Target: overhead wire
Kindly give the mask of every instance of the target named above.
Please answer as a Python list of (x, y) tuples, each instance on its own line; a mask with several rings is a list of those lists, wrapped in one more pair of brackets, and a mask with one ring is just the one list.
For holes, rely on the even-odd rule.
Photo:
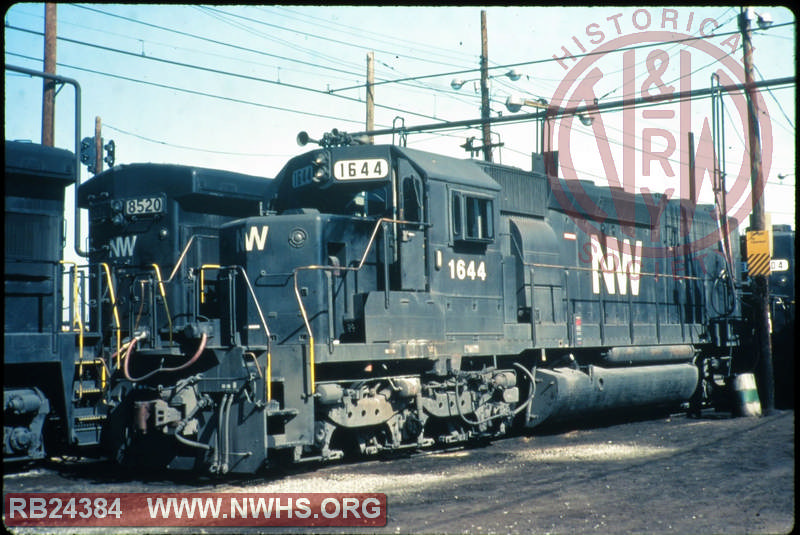
[[(108, 52), (113, 52), (155, 62), (202, 71), (213, 74), (229, 76), (245, 80), (263, 83), (324, 95), (332, 95), (327, 91), (312, 88), (305, 86), (272, 80), (255, 76), (232, 72), (158, 57), (152, 55), (142, 56), (136, 53), (102, 45), (60, 36), (56, 38), (61, 41), (94, 48)], [(375, 104), (375, 107), (425, 118), (437, 120), (445, 120), (427, 115), (382, 104)], [(12, 26), (7, 24), (6, 28), (42, 36), (43, 32)], [(342, 95), (333, 95), (341, 99), (363, 104), (363, 100)]]
[[(270, 15), (274, 13), (289, 18), (293, 18), (299, 21), (301, 16), (311, 20), (315, 27), (323, 26), (334, 31), (347, 33), (361, 39), (367, 36), (379, 42), (383, 42), (390, 46), (408, 47), (425, 55), (434, 55), (444, 58), (448, 58), (452, 61), (473, 63), (479, 59), (477, 55), (464, 52), (457, 52), (450, 48), (427, 45), (423, 48), (417, 48), (419, 42), (401, 38), (394, 34), (389, 34), (371, 31), (365, 28), (352, 26), (338, 22), (332, 25), (327, 19), (306, 13), (300, 13), (292, 10), (290, 6), (274, 6), (277, 11), (269, 11)], [(292, 13), (296, 17), (287, 17), (286, 12)], [(427, 58), (412, 58), (428, 62)], [(270, 8), (261, 7), (265, 12)]]
[[(778, 106), (786, 121), (793, 130), (796, 128), (792, 120), (789, 118), (780, 102), (775, 96), (772, 91), (771, 88), (767, 87), (767, 91), (776, 103)], [(764, 81), (764, 78), (757, 66), (754, 65), (756, 71), (760, 79)]]
[[(739, 33), (739, 31), (717, 34), (713, 34), (706, 36), (695, 36), (673, 40), (654, 43), (645, 43), (614, 49), (614, 52), (623, 52), (629, 50), (633, 50), (666, 44), (686, 42), (719, 37)], [(480, 70), (479, 68), (472, 68), (463, 70), (432, 74), (384, 81), (380, 84), (395, 83), (412, 79), (420, 80), (429, 78), (451, 76), (474, 73)], [(543, 58), (545, 59), (531, 60), (489, 67), (490, 70), (501, 69), (506, 69), (528, 65), (553, 62), (558, 60), (553, 58)], [(610, 51), (593, 51), (585, 53), (572, 55), (570, 58), (577, 59), (602, 54), (606, 54)], [(776, 28), (796, 24), (792, 22), (772, 26), (771, 28)], [(332, 90), (333, 91), (341, 91), (356, 88), (354, 87), (346, 87)]]
[[(256, 30), (237, 20), (232, 20), (227, 14), (209, 10), (204, 6), (192, 6), (197, 10), (204, 15), (249, 34), (276, 44), (281, 47), (287, 46), (287, 40), (275, 37)], [(294, 52), (304, 52), (318, 61), (322, 60), (341, 67), (347, 66), (350, 69), (359, 69), (353, 62), (346, 62), (341, 59), (330, 56), (319, 50), (314, 50), (301, 46), (297, 43), (293, 43), (290, 49)], [(357, 71), (348, 71), (351, 76), (362, 76), (363, 74)]]
[(217, 40), (191, 33), (135, 19), (121, 15), (77, 4), (72, 4), (71, 7), (83, 9), (107, 16), (139, 24), (144, 26), (203, 41), (213, 44), (263, 56), (319, 68), (350, 75), (358, 75), (355, 72), (305, 61), (297, 59), (270, 53), (260, 50), (233, 44), (233, 43)]
[[(307, 116), (346, 122), (356, 124), (361, 124), (361, 122), (346, 118), (312, 112), (305, 110), (299, 110), (235, 98), (227, 96), (218, 95), (206, 92), (153, 82), (83, 67), (57, 62), (57, 66), (109, 77), (131, 82), (195, 95), (208, 97), (239, 104), (245, 104), (263, 108), (292, 113), (297, 113)], [(36, 61), (40, 61), (42, 59), (17, 53), (6, 51), (7, 54), (25, 59)]]
[[(320, 116), (322, 115), (310, 113), (304, 110), (302, 112), (294, 110), (272, 106), (268, 106), (264, 106), (265, 107), (298, 113), (302, 113), (306, 115)], [(194, 91), (188, 90), (184, 90), (180, 88), (171, 87), (169, 86), (165, 86), (161, 84), (157, 84), (150, 82), (149, 85), (154, 85), (160, 87), (168, 87), (175, 90), (184, 91), (191, 93), (203, 94)], [(220, 97), (218, 95), (204, 94), (207, 96), (211, 96), (217, 98), (224, 98), (231, 101), (236, 102), (240, 102), (248, 104), (253, 104), (258, 105), (258, 103), (249, 102), (245, 101), (242, 101), (235, 99)], [(412, 81), (419, 84), (420, 77), (407, 77), (400, 80), (405, 80)], [(326, 118), (334, 118), (332, 119), (347, 121), (347, 119), (328, 116), (322, 116)], [(118, 78), (125, 79), (129, 79), (126, 77), (122, 77), (111, 75)], [(108, 73), (101, 73), (94, 71), (95, 73), (100, 74), (104, 74), (108, 75)], [(314, 64), (317, 67), (326, 68), (326, 67)], [(131, 19), (135, 22), (141, 23), (142, 22)], [(719, 35), (711, 35), (710, 37), (716, 37)], [(87, 71), (92, 72), (91, 70), (87, 69), (82, 69)], [(503, 68), (506, 66), (501, 66), (497, 68)], [(137, 80), (129, 80), (133, 81), (142, 82)], [(265, 80), (259, 80), (264, 81), (270, 82), (271, 81)], [(350, 121), (348, 122), (356, 123), (355, 121)], [(785, 111), (781, 110), (784, 114), (785, 117)], [(283, 85), (291, 85), (289, 84), (280, 84)], [(226, 43), (220, 43), (223, 44), (229, 45)], [(474, 69), (469, 70), (474, 72)], [(176, 30), (169, 30), (172, 31), (178, 31)], [(354, 73), (347, 73), (350, 74), (356, 74)], [(442, 93), (446, 92), (438, 91)], [(76, 6), (79, 7), (84, 7), (82, 6)], [(181, 33), (186, 33), (184, 32), (178, 32)], [(232, 74), (230, 73), (224, 73), (227, 74)], [(532, 61), (528, 63), (533, 63)], [(692, 72), (697, 72), (696, 70)], [(321, 92), (324, 93), (328, 94), (325, 92)], [(707, 67), (708, 65), (704, 66)], [(85, 8), (88, 9), (90, 8)], [(124, 18), (126, 17), (121, 17)], [(291, 60), (294, 61), (296, 60)], [(75, 68), (77, 67), (72, 67)], [(774, 99), (774, 94), (773, 97)], [(402, 111), (404, 110), (399, 110)], [(513, 149), (508, 149), (511, 150)]]
[(151, 138), (125, 130), (104, 122), (102, 126), (111, 130), (152, 143), (171, 147), (179, 149), (196, 151), (205, 153), (249, 157), (290, 157), (294, 154), (248, 153), (236, 152), (193, 147), (176, 144)]
[[(311, 32), (305, 32), (300, 30), (288, 28), (275, 24), (234, 13), (226, 12), (210, 6), (203, 6), (204, 9), (223, 14), (227, 16), (244, 20), (275, 29), (291, 32), (295, 34), (336, 44), (347, 47), (356, 48), (363, 51), (366, 47), (362, 44), (344, 41), (337, 39), (322, 36), (317, 33)], [(396, 54), (396, 52), (380, 48), (375, 47), (373, 51), (389, 54)], [(434, 60), (424, 59), (429, 63), (441, 63)]]

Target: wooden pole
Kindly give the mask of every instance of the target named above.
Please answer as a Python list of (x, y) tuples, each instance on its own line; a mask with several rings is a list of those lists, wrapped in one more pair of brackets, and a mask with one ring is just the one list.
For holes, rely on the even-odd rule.
[[(756, 92), (753, 83), (753, 64), (750, 22), (745, 9), (741, 7), (739, 18), (740, 30), (743, 38), (745, 79), (745, 89), (748, 107), (748, 130), (751, 179), (752, 210), (750, 225), (752, 231), (766, 231), (764, 196), (765, 185), (761, 161), (761, 147), (759, 125), (759, 112)], [(754, 285), (755, 308), (754, 313), (757, 349), (757, 363), (755, 371), (763, 413), (767, 414), (774, 410), (774, 373), (773, 369), (769, 309), (769, 283), (767, 274), (760, 274), (752, 277)]]
[[(374, 52), (370, 51), (367, 55), (367, 73), (366, 96), (366, 130), (370, 131), (374, 130), (374, 112), (375, 108), (374, 93)], [(369, 136), (369, 143), (374, 145), (374, 136)]]
[(95, 175), (101, 173), (103, 169), (103, 148), (101, 128), (101, 118), (98, 116), (96, 116), (95, 121), (95, 153), (96, 157), (95, 160), (94, 173)]
[(484, 159), (488, 162), (492, 161), (492, 151), (490, 117), (488, 76), (488, 44), (486, 18), (486, 13), (483, 9), (481, 12), (481, 54), (480, 63), (481, 103), (481, 108), (482, 130)]
[[(47, 3), (45, 6), (45, 31), (44, 54), (44, 72), (50, 74), (55, 74), (56, 70), (57, 16), (56, 3)], [(44, 79), (43, 84), (42, 118), (41, 141), (44, 146), (54, 146), (54, 124), (55, 90), (56, 84), (54, 80)]]

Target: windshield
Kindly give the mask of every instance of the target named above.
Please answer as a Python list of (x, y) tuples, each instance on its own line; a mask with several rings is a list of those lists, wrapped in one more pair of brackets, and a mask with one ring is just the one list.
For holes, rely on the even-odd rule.
[(311, 208), (316, 209), (323, 213), (347, 215), (358, 217), (390, 217), (392, 213), (392, 199), (389, 182), (382, 181), (369, 188), (364, 188), (370, 184), (364, 183), (335, 184), (325, 188), (319, 188), (314, 185), (297, 189), (284, 190), (273, 201), (273, 208), (280, 212), (303, 208)]

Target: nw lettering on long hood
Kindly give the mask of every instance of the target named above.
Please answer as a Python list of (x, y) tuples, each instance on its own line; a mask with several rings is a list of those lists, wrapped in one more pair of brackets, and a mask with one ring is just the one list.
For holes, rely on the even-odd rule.
[(108, 242), (109, 251), (109, 256), (113, 258), (128, 257), (133, 256), (136, 242), (138, 237), (137, 235), (129, 235), (125, 236), (118, 236)]
[(618, 292), (621, 295), (627, 295), (628, 281), (630, 281), (631, 295), (638, 296), (640, 285), (642, 240), (636, 240), (633, 249), (629, 240), (624, 238), (621, 249), (618, 240), (613, 237), (606, 237), (605, 253), (597, 236), (592, 234), (590, 238), (591, 248), (592, 289), (594, 294), (599, 294), (601, 290), (600, 280), (602, 276), (607, 293), (612, 295)]

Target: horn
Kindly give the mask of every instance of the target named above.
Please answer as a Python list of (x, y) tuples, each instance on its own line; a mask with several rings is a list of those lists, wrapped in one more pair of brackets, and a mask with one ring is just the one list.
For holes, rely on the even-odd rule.
[(299, 146), (304, 146), (310, 142), (319, 143), (317, 140), (311, 139), (306, 131), (302, 131), (297, 134), (296, 141)]

